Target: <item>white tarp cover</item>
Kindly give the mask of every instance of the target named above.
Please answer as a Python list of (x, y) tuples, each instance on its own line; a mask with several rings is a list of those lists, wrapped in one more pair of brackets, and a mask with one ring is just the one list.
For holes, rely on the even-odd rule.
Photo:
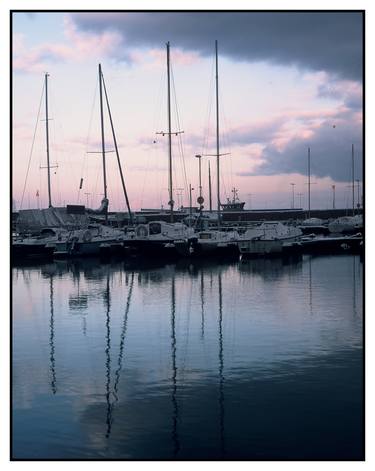
[(85, 214), (68, 214), (65, 207), (59, 208), (55, 208), (51, 207), (46, 209), (36, 209), (20, 210), (17, 222), (17, 227), (19, 232), (30, 231), (38, 231), (46, 227), (59, 227), (72, 228), (85, 227), (89, 222), (89, 217)]

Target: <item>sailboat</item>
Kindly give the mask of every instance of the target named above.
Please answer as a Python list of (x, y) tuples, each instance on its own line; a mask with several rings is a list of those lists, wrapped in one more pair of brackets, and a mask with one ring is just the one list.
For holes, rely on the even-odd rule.
[[(111, 227), (105, 224), (92, 223), (85, 228), (70, 234), (69, 237), (54, 244), (54, 256), (61, 258), (73, 256), (83, 256), (104, 255), (123, 254), (123, 243), (125, 238), (125, 234), (122, 230)], [(101, 146), (103, 177), (103, 198), (101, 202), (101, 207), (95, 212), (104, 214), (107, 223), (108, 206), (109, 202), (107, 194), (106, 155), (104, 129), (103, 102), (103, 88), (106, 101), (111, 127), (123, 190), (129, 214), (130, 221), (132, 222), (132, 215), (121, 166), (118, 149), (107, 92), (106, 89), (101, 64), (98, 65), (99, 80), (101, 135)]]
[[(46, 167), (47, 171), (48, 203), (48, 209), (44, 210), (21, 210), (19, 214), (19, 220), (18, 225), (23, 225), (25, 230), (29, 231), (34, 228), (37, 234), (33, 236), (20, 234), (14, 237), (12, 241), (11, 255), (13, 260), (17, 262), (26, 260), (30, 258), (48, 258), (52, 256), (54, 248), (53, 244), (59, 241), (68, 239), (69, 231), (64, 226), (64, 222), (69, 222), (74, 228), (74, 220), (64, 221), (63, 214), (57, 214), (52, 206), (51, 185), (50, 171), (53, 167), (50, 163), (49, 134), (48, 101), (48, 80), (49, 74), (45, 72), (44, 83), (45, 99), (46, 149), (47, 163)], [(56, 224), (60, 226), (56, 228)]]
[(161, 134), (168, 136), (168, 184), (170, 215), (170, 222), (158, 221), (152, 221), (145, 224), (140, 224), (135, 227), (133, 231), (128, 231), (127, 237), (124, 244), (127, 253), (140, 254), (150, 256), (159, 256), (164, 257), (169, 255), (173, 256), (177, 255), (175, 244), (176, 241), (184, 241), (194, 234), (194, 229), (182, 223), (174, 222), (174, 217), (173, 182), (172, 178), (173, 172), (172, 166), (173, 162), (172, 157), (172, 146), (171, 137), (180, 133), (181, 131), (171, 131), (171, 115), (170, 70), (170, 46), (169, 41), (166, 45), (167, 53), (167, 91), (168, 101), (167, 105), (168, 117), (168, 131)]
[[(355, 208), (354, 185), (354, 143), (351, 147), (352, 179), (352, 216), (348, 216), (340, 217), (330, 222), (328, 225), (329, 232), (335, 234), (354, 234), (359, 232), (363, 232), (363, 216), (360, 214), (355, 215)], [(359, 194), (358, 196), (358, 205), (359, 203)]]
[(216, 39), (215, 44), (215, 55), (216, 71), (215, 75), (216, 89), (216, 154), (211, 155), (216, 157), (217, 189), (217, 230), (211, 230), (199, 231), (191, 237), (185, 241), (178, 241), (176, 245), (179, 253), (189, 256), (214, 255), (224, 255), (239, 256), (237, 243), (239, 236), (238, 232), (234, 230), (225, 231), (220, 230), (221, 224), (221, 207), (223, 206), (220, 201), (220, 157), (227, 154), (220, 153), (219, 113), (219, 94), (218, 71), (218, 42)]
[(245, 233), (239, 238), (238, 244), (239, 250), (242, 256), (264, 256), (281, 255), (285, 244), (297, 241), (301, 237), (302, 232), (299, 228), (292, 226), (288, 226), (280, 222), (270, 221), (265, 221), (259, 226), (247, 229)]

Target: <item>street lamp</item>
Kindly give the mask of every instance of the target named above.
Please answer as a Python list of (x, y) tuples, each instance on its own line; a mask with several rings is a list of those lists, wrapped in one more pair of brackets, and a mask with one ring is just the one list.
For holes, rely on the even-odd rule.
[(191, 226), (192, 212), (192, 191), (195, 189), (193, 188), (192, 187), (190, 183), (189, 186), (189, 227)]
[(359, 215), (360, 203), (360, 180), (358, 179), (356, 179), (357, 185), (357, 212)]
[(294, 191), (295, 183), (290, 183), (290, 184), (292, 187), (292, 209), (294, 209)]
[[(199, 196), (197, 199), (197, 201), (200, 206), (200, 211), (202, 210), (203, 206), (204, 199), (202, 195), (202, 191), (201, 172), (201, 161), (202, 155), (195, 155), (196, 158), (198, 158), (199, 164)], [(191, 204), (190, 205), (191, 207)]]
[(299, 205), (300, 209), (304, 209), (302, 207), (302, 199), (303, 193), (298, 193), (297, 196), (299, 196)]
[(248, 193), (249, 199), (249, 209), (252, 209), (252, 193)]

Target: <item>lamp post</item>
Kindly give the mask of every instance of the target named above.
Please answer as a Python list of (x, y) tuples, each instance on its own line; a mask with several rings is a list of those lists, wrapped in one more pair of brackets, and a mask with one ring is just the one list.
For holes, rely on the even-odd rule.
[(252, 193), (248, 193), (249, 199), (249, 209), (252, 209)]
[(299, 198), (299, 206), (301, 210), (302, 208), (302, 199), (303, 193), (298, 193), (297, 195)]
[(359, 215), (360, 203), (360, 180), (358, 179), (356, 179), (357, 185), (357, 212)]
[(198, 159), (199, 165), (199, 196), (202, 196), (202, 191), (201, 174), (201, 160), (202, 156), (200, 155), (196, 155), (194, 156)]
[(294, 209), (294, 191), (295, 183), (294, 184), (293, 182), (289, 184), (292, 186), (292, 204), (291, 208)]
[(89, 200), (88, 198), (90, 194), (91, 196), (91, 193), (87, 192), (85, 192), (86, 198), (86, 207), (90, 206), (89, 205)]
[(199, 166), (199, 196), (197, 199), (198, 204), (200, 205), (199, 208), (200, 212), (203, 208), (203, 205), (204, 199), (202, 195), (202, 190), (201, 171), (201, 160), (202, 156), (200, 155), (195, 155), (196, 158), (198, 158)]
[(335, 190), (336, 186), (334, 185), (332, 185), (332, 199), (333, 197), (332, 201), (333, 209), (337, 209), (335, 207)]
[(189, 227), (191, 227), (192, 211), (192, 191), (195, 189), (193, 188), (192, 187), (190, 183), (189, 186)]

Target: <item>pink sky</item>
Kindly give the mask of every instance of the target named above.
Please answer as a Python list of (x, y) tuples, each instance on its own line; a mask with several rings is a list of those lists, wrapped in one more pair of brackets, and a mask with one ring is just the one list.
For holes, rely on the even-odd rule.
[[(102, 191), (101, 156), (86, 151), (100, 150), (99, 111), (97, 87), (97, 63), (101, 61), (109, 95), (128, 191), (133, 208), (167, 206), (167, 139), (154, 133), (167, 129), (166, 98), (165, 41), (136, 47), (131, 43), (126, 50), (126, 57), (118, 60), (126, 45), (122, 30), (87, 30), (69, 14), (55, 14), (36, 14), (29, 18), (22, 14), (15, 14), (13, 30), (13, 192), (16, 205), (20, 206), (45, 71), (50, 73), (50, 107), (51, 161), (59, 165), (52, 173), (53, 204), (88, 202), (90, 206), (99, 206)], [(307, 147), (311, 146), (313, 182), (312, 207), (330, 208), (332, 198), (332, 184), (336, 184), (336, 202), (339, 207), (351, 206), (349, 187), (352, 141), (356, 146), (356, 178), (361, 179), (362, 140), (361, 83), (353, 78), (338, 77), (330, 71), (317, 71), (269, 60), (245, 61), (230, 57), (227, 52), (219, 57), (221, 150), (231, 154), (222, 158), (221, 199), (228, 197), (232, 186), (239, 188), (240, 197), (254, 208), (291, 206), (291, 182), (295, 183), (295, 206), (307, 203)], [(169, 36), (180, 127), (184, 132), (179, 146), (179, 138), (173, 138), (174, 176), (176, 192), (175, 201), (188, 205), (188, 184), (198, 188), (197, 153), (210, 154), (215, 153), (215, 124), (213, 66), (213, 41), (211, 55), (180, 47)], [(38, 168), (45, 165), (45, 121), (39, 121), (22, 208), (37, 207), (36, 190), (40, 193), (39, 203), (42, 208), (47, 204), (46, 170)], [(110, 209), (121, 210), (125, 208), (114, 153), (107, 154)], [(207, 172), (208, 158), (203, 158), (204, 195), (207, 201)], [(108, 119), (105, 120), (108, 148), (113, 149)], [(212, 183), (216, 184), (215, 159), (211, 157)], [(177, 116), (173, 105), (173, 129), (178, 129)], [(84, 177), (84, 188), (78, 192), (80, 179)], [(39, 119), (44, 119), (44, 102)]]

